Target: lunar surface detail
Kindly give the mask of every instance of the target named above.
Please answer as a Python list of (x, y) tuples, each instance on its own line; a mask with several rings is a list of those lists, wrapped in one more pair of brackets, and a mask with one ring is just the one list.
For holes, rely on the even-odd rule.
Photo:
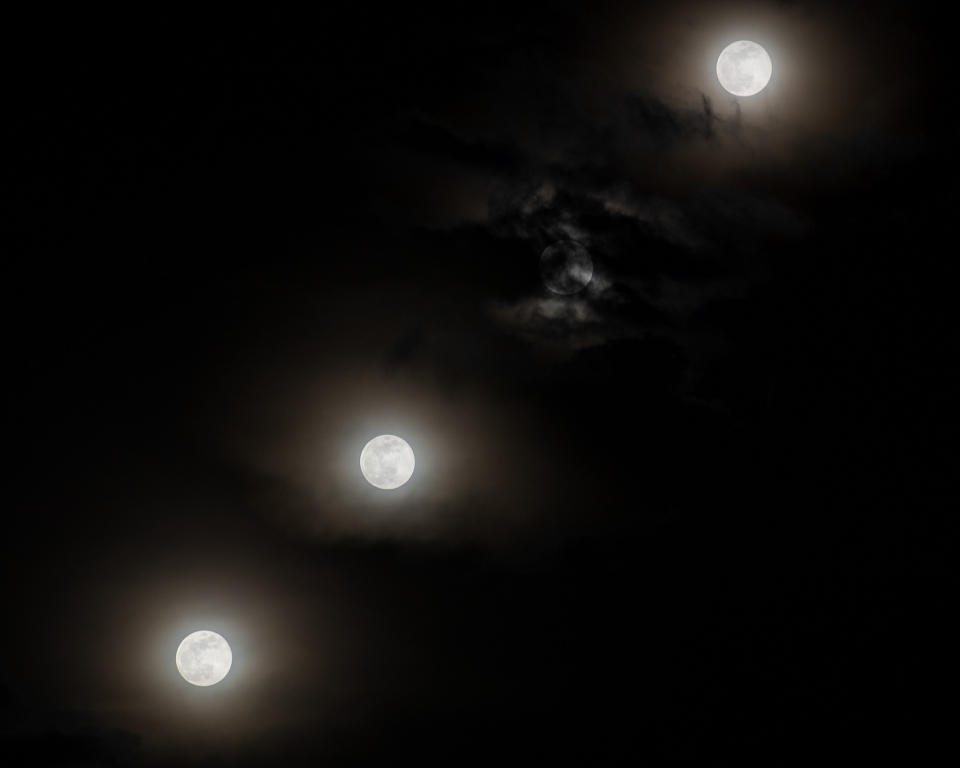
[(215, 632), (207, 630), (200, 630), (192, 633), (183, 639), (176, 652), (176, 665), (181, 675), (187, 682), (197, 686), (209, 686), (220, 682), (229, 672), (232, 662), (232, 651), (225, 638)]
[(578, 292), (589, 284), (593, 276), (593, 261), (588, 251), (581, 245), (573, 241), (562, 241), (551, 245), (544, 250), (540, 258), (540, 272), (544, 283), (551, 292), (560, 295), (570, 295)]
[(745, 97), (755, 95), (764, 89), (770, 81), (772, 73), (772, 62), (766, 50), (756, 42), (744, 40), (731, 43), (721, 52), (716, 65), (718, 79), (725, 90), (737, 96)]
[(413, 474), (415, 466), (415, 458), (413, 450), (407, 442), (401, 438), (393, 435), (381, 435), (367, 442), (361, 453), (360, 460), (361, 472), (366, 480), (375, 487), (386, 490), (395, 489), (405, 484)]

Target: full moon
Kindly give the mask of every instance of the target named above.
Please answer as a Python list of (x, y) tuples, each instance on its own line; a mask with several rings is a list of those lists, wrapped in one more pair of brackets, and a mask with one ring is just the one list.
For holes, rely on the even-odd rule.
[(220, 682), (229, 672), (232, 662), (232, 651), (226, 640), (216, 632), (205, 630), (198, 630), (185, 637), (176, 651), (176, 664), (179, 672), (186, 681), (197, 686), (209, 686)]
[(581, 290), (589, 284), (593, 276), (593, 262), (587, 249), (573, 241), (561, 241), (551, 245), (542, 252), (540, 260), (540, 269), (542, 278), (546, 286), (551, 292), (561, 295), (571, 295)]
[(392, 490), (405, 484), (413, 474), (415, 463), (414, 453), (409, 444), (401, 438), (393, 435), (381, 435), (369, 441), (363, 448), (360, 458), (360, 465), (363, 476), (372, 485), (381, 489)]
[(732, 94), (743, 97), (755, 95), (765, 88), (769, 82), (772, 74), (772, 62), (766, 50), (757, 43), (745, 40), (730, 43), (721, 53), (716, 64), (717, 76), (723, 88)]

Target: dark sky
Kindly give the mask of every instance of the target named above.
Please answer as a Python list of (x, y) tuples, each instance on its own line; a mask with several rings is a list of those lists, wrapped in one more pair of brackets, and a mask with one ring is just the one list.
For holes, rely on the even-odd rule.
[[(934, 755), (955, 726), (956, 648), (956, 410), (954, 104), (949, 34), (933, 3), (754, 2), (398, 4), (388, 10), (336, 2), (312, 13), (9, 16), (3, 24), (0, 225), (3, 250), (7, 444), (13, 457), (5, 506), (0, 752), (5, 765), (594, 765), (805, 761)], [(223, 633), (235, 651), (232, 673), (210, 689), (186, 685), (172, 662), (179, 640), (200, 627)], [(720, 88), (713, 67), (725, 44), (745, 37), (767, 47), (774, 78), (762, 94), (738, 101)], [(372, 489), (359, 474), (359, 449), (381, 432), (405, 436), (418, 456), (414, 479), (394, 493)], [(541, 251), (562, 241), (579, 241), (595, 262), (591, 285), (569, 298), (549, 293), (538, 270)]]

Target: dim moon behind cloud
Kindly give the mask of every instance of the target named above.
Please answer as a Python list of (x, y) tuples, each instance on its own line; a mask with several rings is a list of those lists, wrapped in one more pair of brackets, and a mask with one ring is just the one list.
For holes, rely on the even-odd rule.
[(381, 435), (367, 442), (361, 453), (360, 465), (363, 476), (372, 485), (380, 489), (391, 490), (404, 485), (412, 476), (415, 466), (415, 457), (413, 451), (407, 442), (401, 438), (393, 435)]
[(730, 44), (721, 52), (716, 65), (717, 76), (723, 88), (732, 94), (743, 97), (755, 95), (766, 87), (772, 77), (772, 62), (766, 50), (754, 41), (740, 40)]
[(562, 241), (551, 245), (542, 252), (540, 259), (540, 272), (545, 285), (551, 292), (561, 295), (570, 295), (578, 292), (589, 284), (593, 276), (593, 262), (587, 249), (578, 243), (571, 241)]
[(181, 675), (187, 682), (197, 686), (209, 686), (220, 682), (228, 673), (232, 664), (232, 651), (226, 640), (216, 632), (205, 630), (198, 630), (188, 635), (180, 644), (176, 652), (176, 665)]

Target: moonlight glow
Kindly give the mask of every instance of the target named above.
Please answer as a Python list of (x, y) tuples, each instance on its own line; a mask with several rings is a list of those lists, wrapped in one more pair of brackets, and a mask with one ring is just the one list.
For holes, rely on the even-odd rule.
[(721, 53), (718, 59), (716, 68), (718, 78), (723, 88), (734, 95), (743, 97), (755, 95), (764, 89), (769, 82), (772, 74), (772, 61), (764, 48), (752, 41), (741, 40), (731, 43)]
[(188, 682), (197, 686), (211, 686), (221, 681), (229, 672), (232, 662), (232, 651), (226, 640), (216, 632), (205, 630), (198, 630), (188, 635), (180, 644), (176, 653), (176, 665), (182, 677)]
[(407, 442), (401, 438), (393, 435), (381, 435), (367, 442), (361, 453), (360, 465), (364, 478), (377, 488), (389, 490), (400, 487), (408, 481), (414, 472), (415, 460), (413, 451)]

